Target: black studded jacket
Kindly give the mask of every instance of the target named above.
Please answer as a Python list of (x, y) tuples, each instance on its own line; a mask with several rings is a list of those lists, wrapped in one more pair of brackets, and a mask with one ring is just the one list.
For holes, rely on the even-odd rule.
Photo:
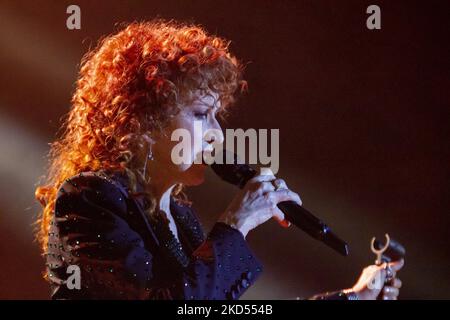
[[(206, 238), (193, 209), (171, 200), (171, 211), (179, 232), (179, 242), (170, 232), (168, 225), (164, 219), (150, 221), (144, 212), (146, 204), (143, 197), (130, 196), (125, 176), (119, 173), (85, 172), (66, 180), (59, 189), (56, 200), (54, 217), (50, 223), (48, 249), (46, 254), (47, 272), (51, 286), (53, 299), (238, 299), (255, 281), (262, 270), (262, 265), (254, 255), (243, 236), (240, 232), (222, 223), (216, 223)], [(77, 266), (80, 276), (78, 288), (72, 284), (73, 269), (68, 266)]]

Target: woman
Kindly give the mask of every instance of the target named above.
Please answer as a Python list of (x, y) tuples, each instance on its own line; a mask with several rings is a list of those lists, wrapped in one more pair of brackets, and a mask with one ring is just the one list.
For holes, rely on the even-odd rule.
[[(182, 24), (171, 21), (155, 20), (147, 23), (132, 23), (116, 34), (104, 38), (98, 46), (84, 57), (72, 102), (72, 107), (66, 120), (62, 137), (51, 145), (51, 162), (46, 185), (37, 189), (36, 198), (45, 206), (40, 221), (39, 237), (47, 262), (47, 278), (52, 286), (52, 299), (237, 299), (255, 282), (263, 268), (244, 240), (247, 233), (273, 217), (283, 226), (289, 226), (275, 204), (281, 201), (292, 200), (301, 203), (299, 196), (288, 189), (285, 182), (272, 176), (257, 176), (235, 197), (206, 238), (194, 212), (182, 193), (182, 187), (202, 184), (206, 165), (193, 163), (198, 154), (211, 149), (211, 144), (224, 138), (220, 134), (206, 140), (205, 131), (221, 131), (217, 118), (233, 103), (235, 91), (246, 89), (242, 77), (242, 64), (229, 52), (226, 40), (208, 34), (199, 26)], [(402, 261), (388, 265), (366, 267), (358, 283), (351, 289), (315, 296), (320, 299), (375, 299), (382, 289), (368, 289), (375, 274), (385, 280), (386, 270), (392, 273), (401, 268)], [(172, 131), (180, 128), (187, 130), (194, 137), (188, 163), (177, 164), (170, 158), (175, 142), (170, 139)], [(401, 282), (395, 278), (383, 290), (383, 299), (396, 299)], [(79, 267), (81, 287), (71, 285), (69, 266)], [(194, 130), (194, 121), (202, 121), (203, 131), (199, 133)], [(197, 139), (203, 141), (201, 145), (193, 143)]]

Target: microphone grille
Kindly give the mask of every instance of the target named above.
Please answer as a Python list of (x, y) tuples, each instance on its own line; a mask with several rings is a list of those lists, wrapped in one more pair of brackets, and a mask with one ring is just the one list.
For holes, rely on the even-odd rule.
[(235, 153), (228, 151), (224, 151), (215, 159), (223, 159), (220, 162), (216, 161), (211, 165), (212, 170), (222, 179), (227, 182), (237, 186), (243, 188), (247, 181), (254, 177), (257, 173), (255, 169), (246, 164), (239, 164), (238, 157)]

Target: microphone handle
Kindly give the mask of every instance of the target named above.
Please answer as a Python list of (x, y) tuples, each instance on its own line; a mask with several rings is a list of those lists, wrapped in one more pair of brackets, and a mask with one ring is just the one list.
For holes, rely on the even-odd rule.
[[(325, 244), (338, 252), (342, 255), (347, 256), (349, 252), (347, 243), (342, 240), (331, 231), (329, 227), (307, 210), (293, 201), (286, 201), (278, 203), (277, 207), (285, 214), (286, 219), (297, 227), (316, 239), (323, 242)], [(246, 164), (239, 164), (238, 161), (231, 162), (236, 164), (227, 164), (225, 154), (223, 164), (212, 164), (212, 168), (216, 174), (229, 183), (237, 186), (242, 189), (250, 179), (257, 175), (257, 170)], [(232, 159), (236, 160), (238, 156), (232, 155)]]
[(348, 256), (349, 252), (347, 243), (342, 240), (334, 234), (328, 226), (323, 222), (303, 207), (293, 201), (284, 201), (277, 204), (278, 208), (285, 214), (285, 218), (290, 222), (317, 240), (321, 241), (344, 256)]

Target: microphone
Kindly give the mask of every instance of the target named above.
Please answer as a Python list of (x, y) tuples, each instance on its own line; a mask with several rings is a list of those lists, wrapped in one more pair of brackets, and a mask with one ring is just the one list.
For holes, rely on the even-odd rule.
[[(331, 231), (331, 229), (322, 221), (300, 205), (293, 201), (284, 201), (277, 204), (278, 208), (284, 213), (286, 219), (312, 237), (322, 242), (342, 255), (346, 257), (349, 253), (348, 244)], [(237, 186), (242, 189), (250, 179), (257, 175), (257, 171), (253, 168), (246, 164), (239, 164), (237, 160), (237, 155), (231, 152), (224, 152), (223, 157), (223, 163), (214, 162), (211, 166), (212, 170), (223, 180)]]

